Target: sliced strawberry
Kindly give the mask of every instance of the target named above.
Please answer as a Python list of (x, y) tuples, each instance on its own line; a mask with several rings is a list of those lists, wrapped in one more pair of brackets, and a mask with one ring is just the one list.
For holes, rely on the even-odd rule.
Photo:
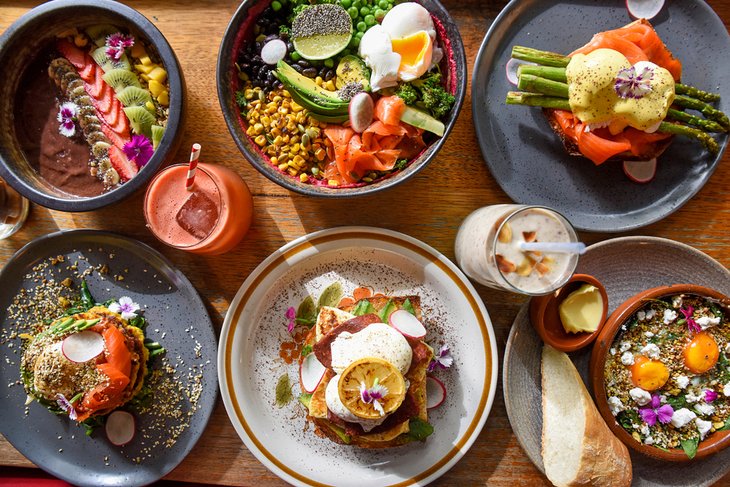
[(95, 65), (95, 94), (92, 94), (93, 97), (99, 97), (103, 91), (104, 87), (106, 84), (103, 79), (104, 71), (99, 65)]
[(96, 70), (95, 69), (96, 64), (91, 57), (87, 55), (85, 58), (86, 65), (83, 68), (79, 69), (79, 74), (82, 79), (87, 83), (94, 83)]
[(126, 137), (122, 135), (117, 134), (111, 127), (105, 124), (102, 124), (102, 131), (111, 142), (115, 146), (122, 149), (126, 143), (132, 139), (128, 135), (128, 133)]
[(99, 95), (94, 97), (94, 106), (105, 116), (111, 113), (113, 107), (113, 103), (114, 99), (113, 90), (110, 86), (103, 82), (103, 87), (102, 91)]
[(131, 139), (129, 122), (127, 116), (122, 109), (118, 118), (117, 123), (111, 126), (112, 130), (117, 133), (121, 137), (127, 139)]
[(121, 149), (116, 146), (112, 146), (109, 150), (109, 158), (112, 165), (119, 175), (122, 181), (128, 181), (136, 175), (138, 171), (136, 164), (128, 159)]
[(110, 126), (116, 125), (118, 121), (119, 116), (121, 112), (121, 103), (114, 97), (112, 101), (112, 106), (109, 114), (105, 115), (105, 119)]
[(64, 39), (59, 39), (57, 42), (57, 48), (65, 58), (79, 70), (83, 69), (86, 65), (85, 53), (73, 44)]

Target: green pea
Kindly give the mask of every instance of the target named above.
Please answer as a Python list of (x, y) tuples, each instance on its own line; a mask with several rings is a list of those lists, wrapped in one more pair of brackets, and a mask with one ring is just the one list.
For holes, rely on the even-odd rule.
[(360, 38), (356, 37), (353, 37), (351, 40), (350, 44), (353, 48), (357, 48), (359, 46), (360, 42)]
[(368, 6), (364, 6), (360, 8), (360, 15), (363, 17), (368, 16), (366, 15), (370, 14), (370, 8), (366, 7)]
[(352, 4), (352, 8), (353, 7), (359, 10), (362, 5), (361, 1), (359, 0), (354, 0)]
[(282, 8), (282, 4), (279, 1), (275, 0), (271, 3), (271, 7), (274, 11), (278, 11)]
[(290, 54), (292, 60), (294, 61), (298, 61), (301, 59), (301, 55), (298, 52), (294, 51)]
[(390, 3), (386, 0), (380, 0), (377, 4), (380, 9), (384, 10), (388, 8), (389, 4)]
[(339, 3), (343, 8), (348, 9), (351, 5), (352, 4), (351, 0), (340, 0)]
[(353, 20), (357, 19), (359, 15), (359, 12), (357, 8), (353, 6), (347, 9), (347, 11), (350, 16)]
[(385, 11), (379, 8), (375, 10), (375, 12), (374, 16), (377, 21), (381, 21), (384, 17), (386, 13)]
[(375, 17), (372, 15), (366, 15), (364, 19), (365, 23), (369, 26), (372, 26), (376, 24), (377, 23)]
[(362, 39), (363, 35), (364, 37), (364, 32), (357, 32), (356, 34), (355, 32), (355, 37), (359, 39)]
[(334, 62), (332, 58), (329, 58), (324, 61), (324, 65), (329, 68), (331, 68), (334, 66)]
[(364, 21), (361, 21), (357, 23), (357, 30), (361, 32), (365, 32), (366, 31), (368, 26), (367, 25)]

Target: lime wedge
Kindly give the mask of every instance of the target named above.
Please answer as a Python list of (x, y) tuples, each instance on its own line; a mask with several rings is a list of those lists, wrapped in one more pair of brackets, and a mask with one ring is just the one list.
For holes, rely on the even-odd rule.
[(303, 58), (311, 60), (322, 60), (327, 59), (339, 53), (346, 48), (349, 44), (352, 34), (333, 34), (317, 35), (293, 39), (293, 44), (296, 50)]

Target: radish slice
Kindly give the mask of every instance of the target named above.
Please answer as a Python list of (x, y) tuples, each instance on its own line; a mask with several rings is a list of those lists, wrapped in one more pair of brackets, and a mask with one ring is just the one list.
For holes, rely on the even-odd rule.
[(371, 123), (373, 119), (374, 111), (374, 104), (370, 95), (364, 92), (360, 92), (351, 98), (349, 105), (349, 118), (352, 129), (359, 133), (364, 132)]
[(506, 63), (505, 67), (507, 80), (513, 85), (517, 86), (519, 81), (518, 72), (519, 66), (524, 64), (531, 65), (535, 65), (532, 63), (512, 58), (510, 60)]
[(423, 338), (427, 332), (424, 326), (416, 317), (409, 312), (403, 309), (394, 311), (389, 318), (389, 324), (395, 328), (407, 337), (418, 339)]
[(446, 387), (441, 381), (431, 376), (427, 376), (426, 383), (427, 405), (427, 409), (432, 409), (438, 407), (444, 402), (446, 395)]
[(134, 438), (136, 430), (136, 421), (134, 416), (130, 412), (117, 410), (112, 412), (107, 418), (105, 426), (106, 435), (110, 442), (117, 446), (123, 446), (129, 443)]
[(300, 379), (303, 387), (307, 393), (312, 393), (316, 390), (324, 375), (325, 375), (326, 369), (316, 357), (314, 353), (309, 353), (302, 362), (300, 366)]
[(633, 18), (639, 19), (643, 18), (650, 20), (654, 17), (659, 14), (664, 5), (664, 0), (626, 0), (626, 6), (629, 13)]
[(628, 178), (637, 183), (647, 183), (654, 179), (656, 172), (657, 162), (656, 158), (648, 161), (624, 161), (623, 166), (624, 172)]
[(285, 42), (279, 39), (275, 39), (268, 42), (262, 47), (261, 54), (261, 58), (266, 64), (273, 65), (278, 63), (278, 61), (284, 59), (287, 53), (287, 47)]
[(88, 330), (70, 335), (62, 341), (62, 354), (69, 360), (78, 363), (84, 363), (96, 357), (104, 351), (104, 341), (102, 335), (93, 331)]

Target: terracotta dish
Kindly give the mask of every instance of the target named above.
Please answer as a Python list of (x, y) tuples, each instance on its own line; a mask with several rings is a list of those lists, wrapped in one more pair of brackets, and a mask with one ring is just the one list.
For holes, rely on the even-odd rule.
[[(595, 277), (585, 274), (574, 274), (564, 286), (551, 294), (533, 297), (530, 302), (530, 319), (533, 326), (543, 341), (558, 350), (565, 352), (573, 352), (589, 345), (598, 337), (606, 318), (608, 309), (608, 297), (604, 286)], [(577, 333), (567, 333), (562, 324), (559, 313), (559, 306), (571, 293), (586, 283), (595, 286), (599, 291), (603, 301), (603, 310), (598, 329), (592, 333), (583, 332)]]
[[(617, 422), (610, 409), (607, 398), (605, 382), (605, 365), (609, 351), (619, 330), (634, 314), (651, 300), (682, 294), (688, 294), (718, 300), (726, 305), (730, 304), (730, 298), (719, 292), (704, 286), (685, 284), (675, 284), (652, 288), (634, 295), (619, 306), (611, 315), (600, 332), (592, 352), (590, 368), (590, 373), (596, 404), (602, 416), (615, 435), (628, 446), (643, 454), (656, 459), (673, 462), (686, 462), (691, 460), (682, 449), (676, 448), (664, 450), (650, 445), (646, 445), (636, 440)], [(696, 460), (716, 453), (730, 445), (730, 430), (713, 432), (699, 443), (694, 459)]]

